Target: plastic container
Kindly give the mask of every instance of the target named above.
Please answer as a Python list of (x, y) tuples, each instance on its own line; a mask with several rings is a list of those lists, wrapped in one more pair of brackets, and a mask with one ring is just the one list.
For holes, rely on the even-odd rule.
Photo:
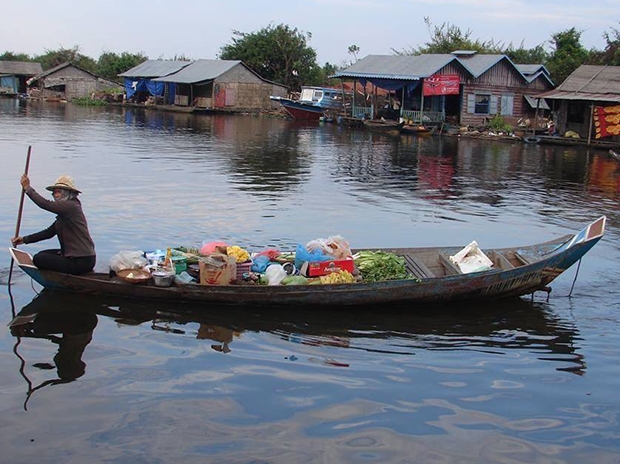
[(171, 259), (176, 274), (180, 274), (182, 272), (187, 270), (187, 258), (184, 256), (175, 256), (173, 255)]

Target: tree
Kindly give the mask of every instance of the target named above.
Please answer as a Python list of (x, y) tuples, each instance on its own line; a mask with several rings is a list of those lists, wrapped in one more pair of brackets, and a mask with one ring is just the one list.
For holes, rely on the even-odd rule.
[(429, 32), (430, 40), (421, 46), (414, 48), (404, 49), (401, 51), (392, 50), (399, 55), (441, 54), (446, 54), (451, 53), (456, 50), (469, 50), (481, 53), (502, 53), (503, 45), (492, 40), (487, 41), (471, 40), (472, 30), (462, 31), (458, 26), (448, 23), (444, 23), (439, 26), (433, 25), (429, 17), (425, 17), (424, 21)]
[(360, 51), (360, 47), (354, 44), (348, 47), (348, 53), (352, 55), (353, 55), (355, 61), (351, 62), (351, 64), (358, 61), (358, 59), (357, 55)]
[(124, 51), (121, 55), (111, 52), (105, 52), (99, 56), (97, 64), (97, 70), (96, 74), (110, 80), (117, 80), (119, 79), (118, 75), (134, 67), (147, 60), (148, 58), (141, 54), (131, 54)]
[(591, 64), (614, 66), (620, 66), (620, 30), (615, 28), (611, 28), (611, 31), (607, 31), (603, 33), (603, 37), (606, 41), (606, 45), (604, 51), (592, 50), (591, 53)]
[(0, 61), (10, 61), (31, 62), (32, 58), (27, 54), (21, 53), (15, 53), (7, 51), (2, 54), (0, 54)]
[(253, 33), (246, 33), (238, 31), (233, 31), (232, 43), (220, 47), (219, 59), (230, 60), (239, 60), (259, 74), (263, 78), (281, 83), (293, 90), (299, 90), (302, 85), (319, 85), (323, 74), (316, 61), (316, 51), (308, 46), (307, 42), (311, 39), (311, 34), (302, 32), (283, 24), (275, 26), (271, 25)]
[(69, 62), (86, 70), (95, 73), (97, 65), (96, 61), (91, 58), (84, 55), (79, 52), (79, 47), (77, 45), (70, 49), (61, 48), (57, 50), (45, 50), (45, 54), (36, 57), (32, 60), (41, 64), (44, 71), (64, 63)]
[(514, 49), (511, 44), (504, 52), (515, 64), (541, 64), (546, 63), (550, 56), (542, 44), (539, 45), (531, 49), (527, 49), (523, 47), (523, 42), (518, 48)]
[(552, 34), (551, 43), (554, 48), (546, 65), (554, 82), (558, 85), (562, 83), (571, 73), (581, 65), (587, 63), (591, 53), (580, 44), (581, 32), (573, 27), (569, 29)]

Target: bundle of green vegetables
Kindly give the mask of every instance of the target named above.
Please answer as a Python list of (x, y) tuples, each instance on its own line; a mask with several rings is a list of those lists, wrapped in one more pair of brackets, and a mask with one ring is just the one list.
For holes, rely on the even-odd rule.
[(404, 258), (398, 256), (392, 253), (381, 251), (361, 251), (353, 255), (357, 269), (360, 271), (364, 282), (375, 282), (388, 280), (407, 279), (414, 279), (415, 277), (407, 272)]

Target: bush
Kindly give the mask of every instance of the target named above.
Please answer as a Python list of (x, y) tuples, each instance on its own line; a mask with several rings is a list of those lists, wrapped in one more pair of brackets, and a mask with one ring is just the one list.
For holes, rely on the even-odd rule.
[(103, 100), (97, 99), (92, 99), (89, 97), (78, 97), (80, 98), (76, 98), (71, 101), (74, 104), (84, 106), (103, 106), (107, 105), (107, 102)]
[(488, 129), (497, 132), (511, 132), (513, 127), (506, 123), (501, 115), (495, 115), (491, 120), (488, 125)]

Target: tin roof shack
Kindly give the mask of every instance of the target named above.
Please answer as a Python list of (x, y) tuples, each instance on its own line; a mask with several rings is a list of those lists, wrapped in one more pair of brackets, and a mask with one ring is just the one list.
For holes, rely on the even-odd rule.
[(571, 74), (565, 80), (557, 89), (538, 95), (552, 102), (556, 125), (559, 134), (564, 135), (569, 131), (573, 131), (589, 144), (594, 141), (609, 142), (616, 145), (620, 143), (620, 66), (604, 66), (582, 65)]
[(463, 125), (484, 125), (497, 114), (516, 120), (527, 115), (531, 107), (525, 99), (526, 95), (534, 95), (552, 88), (553, 84), (548, 75), (541, 69), (526, 77), (506, 55), (485, 55), (470, 51), (456, 51), (450, 54), (431, 54), (411, 56), (398, 56), (369, 55), (345, 70), (337, 72), (333, 77), (371, 82), (378, 87), (395, 91), (400, 100), (400, 113), (403, 118), (418, 124), (429, 124), (447, 121)]
[(100, 77), (70, 62), (66, 62), (39, 74), (28, 81), (30, 88), (30, 95), (45, 100), (63, 100), (70, 101), (76, 98), (92, 98), (94, 94), (121, 87), (121, 85)]
[(142, 63), (118, 75), (124, 79), (125, 99), (127, 103), (144, 104), (164, 104), (173, 105), (175, 101), (176, 96), (175, 92), (176, 86), (170, 83), (156, 82), (154, 79), (168, 76), (181, 70), (192, 62), (176, 60), (171, 61), (163, 60), (147, 60)]
[(266, 80), (261, 77), (239, 60), (212, 60), (202, 59), (193, 62), (182, 69), (167, 76), (152, 79), (157, 82), (175, 85), (175, 97), (174, 104), (183, 107), (191, 107), (195, 110), (228, 111), (247, 111), (254, 112), (278, 108), (278, 103), (272, 100), (271, 96), (286, 96), (288, 90), (285, 86)]
[(13, 96), (21, 94), (25, 95), (27, 92), (27, 80), (39, 74), (43, 71), (41, 64), (32, 62), (4, 61), (0, 61), (0, 95)]

